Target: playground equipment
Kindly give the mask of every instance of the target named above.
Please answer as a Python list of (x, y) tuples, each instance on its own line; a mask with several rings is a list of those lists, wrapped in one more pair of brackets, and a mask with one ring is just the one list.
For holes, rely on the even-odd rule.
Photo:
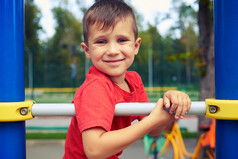
[[(0, 75), (1, 73), (0, 82), (0, 102), (16, 102), (25, 100), (24, 85), (24, 13), (24, 0), (0, 0), (0, 30), (1, 34), (0, 41), (0, 47), (1, 51), (0, 56), (1, 61), (0, 64)], [(0, 152), (1, 158), (6, 159), (26, 159), (25, 126), (25, 121), (17, 121), (15, 122), (0, 122)], [(4, 111), (1, 107), (0, 112)]]
[[(237, 63), (238, 53), (237, 41), (238, 31), (238, 17), (236, 16), (238, 12), (238, 0), (232, 0), (228, 1), (224, 0), (214, 0), (214, 13), (215, 35), (215, 95), (216, 99), (234, 100), (238, 100), (238, 81), (237, 83), (238, 75), (238, 67)], [(236, 148), (238, 143), (238, 134), (237, 136), (238, 129), (238, 125), (237, 121), (229, 120), (216, 120), (216, 158), (219, 159), (229, 158), (233, 158), (237, 152)], [(228, 116), (235, 111), (238, 116), (237, 109), (238, 105), (229, 110)], [(228, 147), (229, 144), (232, 147)]]
[[(0, 113), (0, 121), (22, 121), (31, 119), (38, 116), (75, 116), (75, 111), (74, 104), (65, 103), (47, 104), (48, 103), (42, 104), (37, 104), (33, 101), (25, 101), (23, 102), (19, 102), (3, 103), (5, 102), (0, 103), (0, 109), (2, 110)], [(204, 115), (212, 118), (219, 119), (238, 120), (237, 111), (229, 111), (232, 110), (236, 110), (236, 106), (238, 105), (238, 100), (225, 100), (207, 99), (205, 102), (199, 101), (191, 103), (191, 107), (187, 114), (188, 115)], [(115, 116), (127, 116), (148, 115), (156, 105), (156, 103), (120, 103), (116, 104), (115, 111)]]
[[(0, 125), (0, 154), (2, 159), (26, 159), (25, 129), (25, 123), (26, 117), (32, 118), (34, 113), (38, 113), (38, 109), (34, 112), (39, 105), (32, 103), (29, 105), (25, 102), (24, 83), (24, 10), (24, 0), (0, 0), (0, 33), (1, 31), (0, 46), (1, 50), (0, 57), (0, 72), (1, 76), (0, 81), (0, 104), (0, 116), (1, 120)], [(216, 159), (233, 158), (236, 154), (236, 150), (238, 138), (238, 123), (233, 121), (238, 119), (237, 107), (238, 83), (237, 81), (238, 77), (237, 55), (238, 49), (236, 40), (238, 35), (238, 17), (236, 16), (238, 11), (238, 0), (232, 0), (228, 1), (222, 0), (214, 0), (215, 34), (215, 45), (216, 57), (215, 61), (216, 99), (220, 100), (212, 100), (211, 103), (206, 105), (206, 111), (211, 117), (220, 119), (216, 121)], [(133, 111), (138, 109), (133, 107)], [(15, 117), (20, 117), (20, 119), (15, 119)], [(22, 105), (18, 105), (20, 101)], [(59, 111), (58, 107), (55, 111)], [(9, 115), (2, 116), (7, 113)]]
[[(183, 139), (180, 129), (177, 123), (175, 123), (172, 128), (170, 132), (165, 132), (163, 133), (159, 136), (154, 138), (150, 145), (149, 146), (148, 154), (153, 150), (154, 150), (153, 155), (154, 153), (154, 159), (157, 159), (157, 156), (164, 158), (165, 157), (166, 158), (168, 153), (171, 152), (173, 153), (174, 159), (185, 159), (185, 157), (188, 157), (192, 159), (199, 159), (200, 157), (201, 152), (203, 148), (204, 138), (206, 136), (207, 132), (201, 134), (195, 148), (193, 153), (187, 151)], [(206, 151), (207, 155), (208, 155), (209, 159), (214, 159), (214, 150), (212, 149), (206, 149), (210, 151)], [(145, 139), (148, 140), (148, 139), (145, 138), (150, 136), (145, 136), (144, 141)]]
[[(26, 102), (21, 102), (1, 103), (0, 105), (0, 109), (4, 110), (0, 112), (0, 121), (22, 121), (32, 119), (33, 117), (40, 116), (75, 116), (75, 111), (74, 104), (63, 103), (51, 104), (34, 104), (34, 101), (24, 101)], [(152, 110), (155, 107), (156, 103), (120, 103), (116, 105), (115, 112), (115, 116), (125, 116), (148, 115)], [(206, 107), (205, 102), (192, 102), (192, 104), (191, 108), (187, 114), (198, 115), (205, 115), (206, 113)]]

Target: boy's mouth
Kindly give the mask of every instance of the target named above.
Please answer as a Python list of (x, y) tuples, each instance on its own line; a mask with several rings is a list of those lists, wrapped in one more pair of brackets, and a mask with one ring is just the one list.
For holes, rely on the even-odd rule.
[(125, 60), (125, 58), (121, 59), (117, 59), (109, 60), (103, 60), (104, 62), (109, 63), (115, 63), (120, 62)]

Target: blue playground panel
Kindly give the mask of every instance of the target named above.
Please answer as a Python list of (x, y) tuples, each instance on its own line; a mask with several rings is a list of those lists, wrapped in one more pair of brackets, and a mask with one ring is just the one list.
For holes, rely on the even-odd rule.
[[(238, 0), (228, 0), (230, 1), (222, 0), (215, 0), (214, 3), (215, 40), (215, 77), (216, 99), (234, 100), (238, 100), (238, 66), (237, 62), (238, 58), (238, 44), (237, 40), (238, 34)], [(237, 154), (238, 134), (238, 121), (226, 120), (216, 120), (216, 159), (234, 158)]]
[[(24, 101), (25, 99), (24, 71), (24, 0), (0, 0), (0, 38), (0, 51), (1, 49), (0, 58), (1, 60), (0, 65), (0, 72), (1, 76), (0, 81), (0, 102), (13, 102)], [(25, 129), (25, 120), (20, 122), (0, 122), (0, 159), (25, 159), (26, 157)]]

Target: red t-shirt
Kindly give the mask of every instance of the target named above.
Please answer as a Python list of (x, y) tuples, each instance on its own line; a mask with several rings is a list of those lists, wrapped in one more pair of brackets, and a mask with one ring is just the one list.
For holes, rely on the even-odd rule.
[[(64, 159), (85, 159), (87, 158), (84, 152), (81, 132), (89, 128), (97, 127), (101, 127), (108, 131), (121, 129), (131, 125), (132, 121), (143, 118), (142, 116), (114, 116), (114, 111), (116, 103), (127, 102), (148, 102), (148, 98), (143, 85), (142, 81), (140, 77), (137, 72), (131, 71), (127, 71), (125, 77), (130, 87), (131, 93), (127, 92), (123, 90), (115, 84), (104, 74), (99, 71), (92, 65), (89, 72), (86, 77), (86, 79), (82, 86), (78, 89), (75, 95), (73, 102), (75, 106), (76, 113), (76, 117), (72, 118), (68, 131), (65, 144), (65, 152)], [(111, 159), (117, 159), (121, 152), (115, 155), (109, 158)]]

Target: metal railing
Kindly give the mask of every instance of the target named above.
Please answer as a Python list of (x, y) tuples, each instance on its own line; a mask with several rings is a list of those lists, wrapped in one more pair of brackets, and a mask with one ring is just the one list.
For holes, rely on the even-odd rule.
[[(64, 103), (53, 103), (55, 104), (48, 103), (50, 104), (44, 103), (46, 104), (33, 104), (31, 112), (34, 117), (39, 116), (75, 116), (75, 109), (74, 104)], [(149, 103), (122, 103), (116, 104), (115, 111), (115, 116), (131, 116), (148, 115), (152, 111), (156, 104), (157, 103), (151, 103), (147, 102)], [(205, 115), (206, 113), (206, 105), (204, 101), (196, 101), (191, 103), (191, 107), (189, 111), (186, 115)]]

